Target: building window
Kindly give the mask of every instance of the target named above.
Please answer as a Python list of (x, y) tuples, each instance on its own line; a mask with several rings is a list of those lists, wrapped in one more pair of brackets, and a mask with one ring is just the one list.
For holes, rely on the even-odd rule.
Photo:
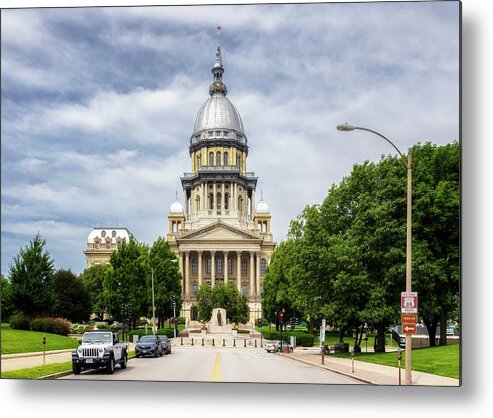
[(223, 259), (220, 257), (218, 257), (216, 261), (217, 272), (219, 276), (223, 274)]
[(207, 274), (211, 274), (211, 257), (207, 257), (206, 262), (206, 272)]
[(211, 194), (213, 193), (209, 194), (209, 209), (212, 210), (213, 208), (213, 194)]
[(116, 238), (116, 234), (117, 235), (116, 231), (113, 230), (112, 233), (112, 238)]
[(95, 248), (98, 249), (100, 248), (100, 243), (101, 242), (97, 241), (95, 243)]
[(192, 274), (194, 274), (194, 275), (198, 273), (198, 262), (196, 258), (193, 258), (192, 261)]
[(193, 284), (192, 287), (192, 295), (195, 296), (196, 296), (198, 288), (199, 287), (195, 284)]
[(220, 210), (221, 210), (221, 193), (218, 193), (217, 196), (217, 209)]
[(248, 263), (247, 259), (243, 258), (241, 262), (241, 270), (243, 275), (245, 275), (247, 272)]
[(242, 285), (241, 287), (241, 291), (242, 295), (246, 296), (247, 294), (247, 287), (246, 285)]
[(225, 194), (225, 210), (228, 210), (229, 208), (229, 195), (227, 194)]
[(232, 265), (232, 257), (228, 257), (228, 274), (231, 275), (232, 275), (233, 266)]
[(260, 266), (260, 272), (261, 276), (264, 276), (266, 271), (267, 263), (265, 259), (261, 259)]
[(101, 233), (101, 236), (102, 238), (106, 237), (106, 231), (103, 230)]
[(221, 154), (222, 153), (218, 152), (216, 154), (216, 162), (217, 166), (221, 166)]
[(110, 249), (110, 241), (107, 241), (106, 244), (106, 249)]
[(224, 164), (225, 166), (229, 165), (229, 157), (228, 152), (224, 152)]
[(236, 165), (239, 169), (240, 167), (240, 158), (238, 155), (236, 158)]
[(122, 243), (121, 239), (120, 241), (117, 241), (117, 247), (120, 248), (121, 248), (122, 244)]
[(214, 154), (215, 153), (211, 152), (209, 154), (209, 166), (213, 166), (214, 164)]

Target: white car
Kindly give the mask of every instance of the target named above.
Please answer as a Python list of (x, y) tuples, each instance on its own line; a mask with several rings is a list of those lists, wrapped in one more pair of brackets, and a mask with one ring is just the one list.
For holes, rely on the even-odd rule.
[(284, 341), (278, 340), (273, 340), (275, 341), (270, 341), (266, 343), (264, 347), (267, 352), (293, 352), (293, 346), (283, 340)]

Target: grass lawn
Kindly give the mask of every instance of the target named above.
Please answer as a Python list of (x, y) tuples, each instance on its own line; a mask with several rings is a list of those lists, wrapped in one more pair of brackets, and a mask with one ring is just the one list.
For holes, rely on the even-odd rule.
[[(449, 346), (436, 347), (413, 349), (412, 354), (412, 369), (418, 371), (454, 378), (459, 378), (459, 344), (447, 345)], [(397, 356), (397, 352), (387, 353), (367, 353), (363, 352), (354, 354), (356, 360), (397, 367), (398, 365)], [(351, 358), (350, 353), (339, 353), (329, 355), (333, 356)], [(405, 352), (403, 352), (401, 363), (401, 367), (405, 368)]]
[[(72, 369), (72, 362), (63, 362), (61, 363), (56, 363), (50, 364), (43, 366), (39, 366), (31, 368), (21, 369), (3, 372), (1, 374), (1, 379), (35, 379), (47, 376), (54, 374), (73, 370)], [(128, 351), (128, 359), (135, 357), (135, 351)]]
[(1, 324), (1, 355), (9, 354), (31, 352), (38, 352), (43, 350), (42, 340), (42, 336), (46, 335), (46, 351), (63, 349), (76, 348), (79, 346), (78, 341), (75, 339), (59, 335), (34, 331), (16, 330), (10, 329), (9, 324)]

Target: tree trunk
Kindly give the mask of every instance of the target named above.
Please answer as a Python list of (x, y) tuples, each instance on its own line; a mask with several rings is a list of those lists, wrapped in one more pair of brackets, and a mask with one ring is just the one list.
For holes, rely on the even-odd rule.
[(440, 311), (440, 340), (439, 345), (442, 346), (446, 346), (447, 344), (447, 321), (448, 313), (446, 309), (442, 307)]
[(384, 324), (379, 324), (377, 327), (377, 335), (375, 339), (374, 347), (374, 351), (377, 352), (385, 352), (385, 330), (386, 328)]
[(339, 327), (339, 343), (344, 343), (344, 338), (345, 330), (342, 326), (340, 329)]
[(436, 329), (438, 321), (436, 318), (431, 318), (433, 319), (429, 320), (424, 319), (424, 322), (427, 328), (428, 333), (429, 337), (429, 343), (430, 347), (435, 347), (436, 345)]

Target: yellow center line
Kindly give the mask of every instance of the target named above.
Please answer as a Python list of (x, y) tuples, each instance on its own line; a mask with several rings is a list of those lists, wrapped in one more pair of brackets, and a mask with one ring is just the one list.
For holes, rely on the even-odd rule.
[(221, 356), (221, 352), (217, 352), (216, 355), (215, 359), (214, 364), (210, 378), (210, 381), (219, 381), (220, 377), (220, 370)]

